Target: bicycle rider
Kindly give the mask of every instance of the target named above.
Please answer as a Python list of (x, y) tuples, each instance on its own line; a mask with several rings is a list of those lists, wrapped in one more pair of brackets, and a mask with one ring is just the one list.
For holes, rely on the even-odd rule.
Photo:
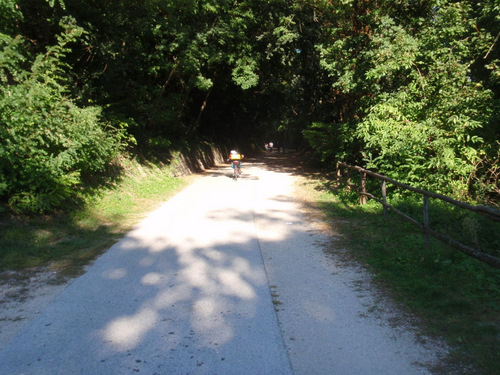
[(241, 154), (235, 150), (232, 150), (227, 160), (227, 161), (231, 161), (232, 163), (231, 167), (234, 169), (235, 168), (237, 168), (238, 175), (241, 174), (241, 161), (244, 157), (245, 156)]

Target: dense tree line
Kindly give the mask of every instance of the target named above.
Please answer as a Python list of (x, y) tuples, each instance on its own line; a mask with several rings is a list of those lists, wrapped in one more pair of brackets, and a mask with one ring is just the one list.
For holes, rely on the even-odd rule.
[(0, 142), (0, 195), (17, 211), (42, 211), (56, 208), (75, 195), (86, 177), (102, 170), (125, 148), (167, 148), (201, 140), (239, 144), (269, 140), (302, 147), (309, 145), (327, 167), (340, 160), (361, 164), (410, 184), (467, 199), (498, 200), (500, 101), (500, 6), (497, 1), (397, 0), (126, 0), (106, 1), (84, 0), (2, 0), (0, 7)]
[(500, 5), (495, 1), (352, 1), (340, 11), (331, 12), (330, 2), (310, 2), (319, 9), (328, 32), (317, 45), (320, 51), (320, 64), (328, 76), (327, 98), (325, 110), (331, 110), (333, 104), (335, 108), (330, 117), (324, 116), (306, 130), (307, 137), (323, 154), (325, 160), (345, 159), (360, 163), (411, 185), (441, 192), (465, 199), (472, 194), (486, 198), (498, 195), (499, 129), (499, 63)]

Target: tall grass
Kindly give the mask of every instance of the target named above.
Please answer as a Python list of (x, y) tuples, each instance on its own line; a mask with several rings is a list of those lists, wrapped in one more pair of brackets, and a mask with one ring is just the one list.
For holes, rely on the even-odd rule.
[(16, 269), (49, 265), (65, 272), (79, 272), (81, 268), (114, 243), (150, 212), (186, 185), (188, 178), (175, 178), (168, 167), (150, 164), (141, 164), (135, 160), (123, 159), (120, 166), (124, 172), (107, 187), (83, 196), (84, 202), (80, 207), (51, 215), (23, 217), (9, 215), (5, 209), (0, 214), (0, 270)]

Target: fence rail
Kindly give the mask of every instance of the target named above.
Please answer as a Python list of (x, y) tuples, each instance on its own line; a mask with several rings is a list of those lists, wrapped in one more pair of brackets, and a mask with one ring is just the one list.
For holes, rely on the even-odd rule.
[[(365, 204), (368, 198), (372, 199), (383, 205), (384, 209), (384, 217), (387, 213), (387, 209), (391, 209), (395, 213), (421, 229), (425, 235), (427, 244), (429, 243), (429, 235), (434, 237), (443, 242), (449, 246), (459, 250), (464, 253), (490, 265), (500, 269), (500, 259), (484, 252), (461, 243), (450, 237), (436, 231), (430, 228), (428, 199), (433, 198), (441, 200), (484, 216), (493, 221), (500, 222), (500, 211), (486, 206), (475, 206), (462, 202), (458, 201), (446, 196), (412, 187), (382, 175), (358, 166), (354, 166), (341, 162), (337, 162), (337, 179), (343, 179), (342, 168), (346, 168), (349, 170), (355, 170), (359, 172), (361, 176), (361, 187), (350, 182), (350, 172), (347, 173), (347, 184), (349, 188), (355, 188), (357, 193), (360, 194), (360, 204)], [(412, 218), (391, 205), (387, 203), (386, 186), (387, 182), (399, 187), (423, 195), (423, 207), (424, 215), (423, 224)], [(366, 184), (367, 176), (371, 176), (382, 181), (381, 186), (382, 200), (367, 192)]]

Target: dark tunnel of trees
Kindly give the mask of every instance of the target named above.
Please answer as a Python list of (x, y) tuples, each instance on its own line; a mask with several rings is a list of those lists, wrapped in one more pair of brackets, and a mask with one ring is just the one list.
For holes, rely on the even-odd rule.
[(38, 211), (54, 209), (73, 196), (86, 176), (105, 170), (118, 154), (155, 147), (167, 150), (201, 142), (231, 145), (261, 144), (271, 140), (295, 148), (308, 148), (326, 168), (340, 160), (363, 166), (413, 186), (450, 195), (456, 198), (498, 205), (500, 165), (500, 6), (497, 1), (409, 0), (131, 0), (102, 1), (86, 0), (5, 0), (0, 3), (0, 196), (12, 209)]

